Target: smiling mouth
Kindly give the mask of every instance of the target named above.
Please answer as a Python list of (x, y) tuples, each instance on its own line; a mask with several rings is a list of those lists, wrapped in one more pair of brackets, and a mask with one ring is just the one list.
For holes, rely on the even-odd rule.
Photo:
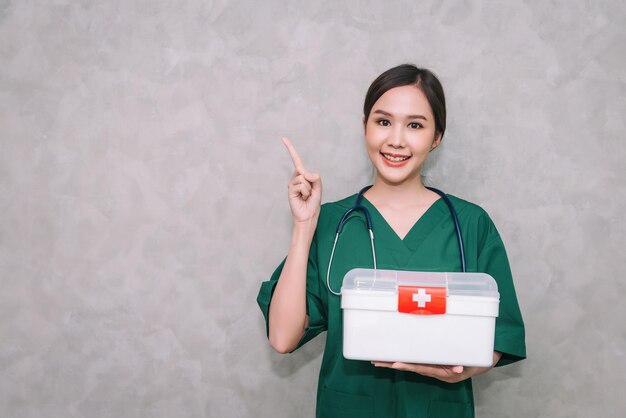
[(401, 162), (408, 160), (411, 156), (398, 155), (394, 154), (389, 154), (381, 153), (382, 156), (389, 161), (394, 163)]

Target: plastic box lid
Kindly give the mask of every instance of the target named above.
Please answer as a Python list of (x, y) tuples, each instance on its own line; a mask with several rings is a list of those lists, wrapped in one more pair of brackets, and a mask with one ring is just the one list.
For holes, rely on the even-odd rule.
[(422, 272), (397, 270), (367, 269), (358, 268), (351, 270), (344, 276), (342, 290), (352, 290), (368, 292), (382, 292), (397, 293), (398, 286), (433, 287), (441, 287), (446, 288), (446, 296), (469, 296), (499, 298), (498, 286), (494, 278), (485, 273), (439, 272)]

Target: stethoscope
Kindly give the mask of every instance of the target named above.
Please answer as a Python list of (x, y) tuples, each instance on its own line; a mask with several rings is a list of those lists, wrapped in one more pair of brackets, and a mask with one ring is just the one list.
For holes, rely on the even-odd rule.
[[(365, 222), (369, 233), (371, 245), (374, 271), (377, 269), (377, 260), (375, 251), (373, 227), (369, 211), (361, 202), (364, 193), (373, 186), (369, 185), (360, 190), (356, 198), (355, 205), (345, 211), (340, 220), (336, 230), (336, 234), (330, 256), (327, 272), (326, 283), (329, 291), (336, 296), (340, 296), (342, 292), (335, 292), (330, 286), (329, 278), (333, 259), (339, 236), (345, 224), (348, 220), (350, 215), (355, 212), (361, 211), (365, 218)], [(435, 188), (427, 186), (428, 189), (438, 194), (444, 201), (448, 207), (453, 220), (458, 244), (459, 247), (462, 272), (466, 272), (466, 266), (463, 241), (456, 211), (450, 200), (444, 192)]]

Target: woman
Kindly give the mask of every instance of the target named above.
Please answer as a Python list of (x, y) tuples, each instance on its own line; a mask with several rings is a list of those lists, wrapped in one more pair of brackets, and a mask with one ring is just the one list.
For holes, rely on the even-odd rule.
[[(308, 171), (288, 139), (284, 139), (296, 169), (288, 188), (289, 201), (294, 221), (291, 245), (286, 259), (276, 270), (269, 281), (263, 283), (258, 296), (258, 302), (266, 319), (269, 342), (280, 353), (291, 352), (323, 331), (328, 332), (318, 385), (317, 417), (473, 417), (474, 411), (471, 378), (490, 369), (486, 367), (443, 366), (346, 360), (342, 355), (342, 318), (339, 297), (330, 292), (326, 284), (326, 274), (338, 222), (344, 212), (355, 204), (356, 195), (331, 203), (321, 204), (322, 185), (319, 175)], [(377, 174), (373, 186), (364, 193), (363, 205), (369, 210), (376, 233), (376, 250), (379, 269), (427, 271), (461, 271), (456, 237), (449, 210), (441, 198), (422, 184), (421, 171), (427, 157), (441, 142), (446, 126), (445, 98), (440, 82), (430, 71), (410, 65), (400, 65), (381, 74), (371, 85), (365, 98), (363, 122), (366, 148)], [(525, 359), (524, 328), (503, 243), (491, 219), (481, 207), (452, 196), (448, 196), (456, 210), (465, 244), (467, 272), (486, 272), (496, 279), (500, 295), (500, 311), (497, 317), (492, 368)], [(346, 272), (357, 267), (372, 268), (372, 256), (368, 233), (360, 220), (346, 223), (334, 254), (330, 284), (337, 291)]]

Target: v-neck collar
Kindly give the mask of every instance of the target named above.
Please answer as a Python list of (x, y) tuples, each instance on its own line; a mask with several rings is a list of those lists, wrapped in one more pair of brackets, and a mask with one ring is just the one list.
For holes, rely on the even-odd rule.
[(446, 214), (445, 210), (445, 203), (442, 198), (439, 198), (429, 206), (419, 219), (414, 224), (402, 240), (399, 236), (375, 206), (363, 195), (363, 204), (369, 211), (372, 218), (372, 226), (376, 237), (389, 243), (394, 243), (412, 252), (416, 251), (426, 238), (441, 221), (444, 214)]

